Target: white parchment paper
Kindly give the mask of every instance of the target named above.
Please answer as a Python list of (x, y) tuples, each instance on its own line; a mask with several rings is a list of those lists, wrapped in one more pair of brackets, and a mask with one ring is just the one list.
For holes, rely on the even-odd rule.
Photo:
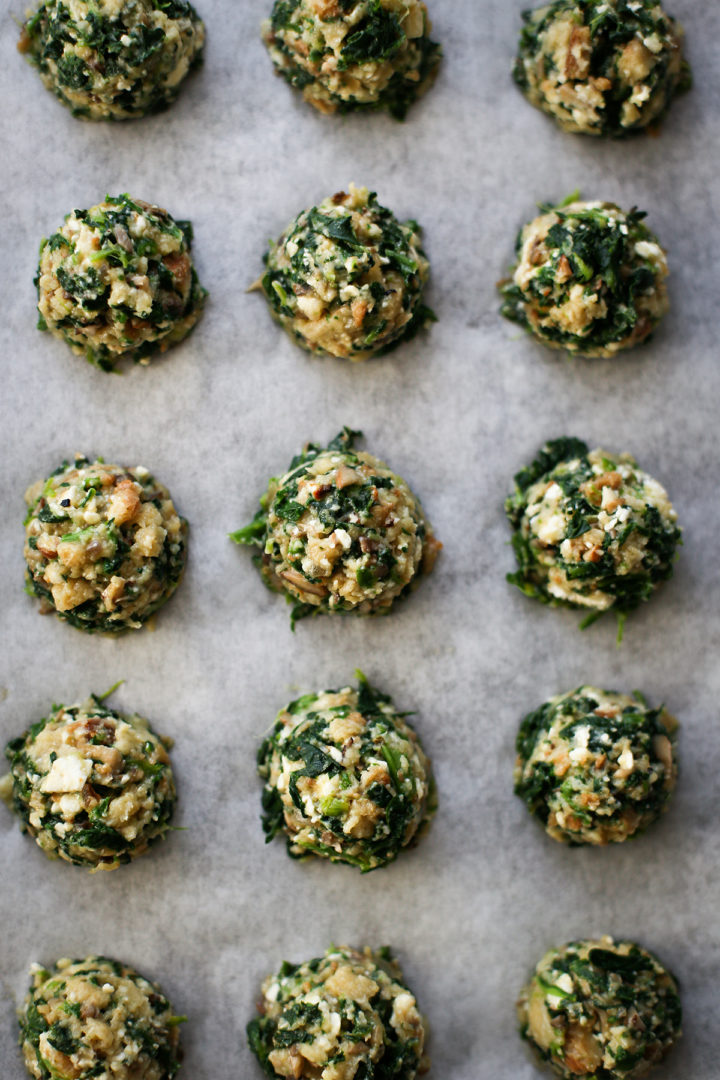
[[(717, 1076), (720, 701), (717, 459), (719, 394), (717, 292), (720, 9), (699, 0), (672, 0), (685, 26), (697, 85), (674, 106), (660, 136), (613, 144), (565, 135), (525, 103), (508, 76), (525, 0), (432, 0), (430, 13), (446, 55), (438, 83), (402, 126), (381, 115), (328, 118), (315, 113), (273, 75), (257, 30), (271, 0), (197, 0), (208, 29), (206, 62), (169, 113), (134, 123), (89, 126), (70, 117), (16, 52), (15, 0), (5, 0), (1, 23), (2, 269), (2, 418), (0, 743), (18, 734), (56, 701), (70, 703), (125, 679), (111, 704), (141, 713), (174, 739), (182, 831), (137, 864), (99, 876), (47, 859), (0, 806), (0, 1074), (8, 1080), (24, 1077), (14, 1022), (31, 962), (98, 951), (123, 959), (159, 981), (187, 1022), (183, 1076), (191, 1080), (260, 1077), (243, 1037), (262, 978), (285, 958), (301, 962), (335, 942), (392, 944), (431, 1024), (436, 1080), (529, 1080), (537, 1075), (517, 1036), (513, 1001), (529, 969), (549, 945), (604, 932), (635, 938), (655, 951), (681, 977), (686, 1037), (657, 1077), (708, 1080)], [(386, 870), (363, 877), (348, 867), (288, 860), (282, 843), (263, 845), (255, 749), (278, 709), (299, 692), (345, 684), (357, 666), (409, 710), (436, 765), (441, 811), (423, 844)], [(285, 603), (265, 592), (249, 560), (225, 535), (251, 518), (268, 475), (280, 472), (304, 441), (330, 439), (344, 423), (365, 430), (365, 447), (388, 461), (418, 491), (445, 547), (431, 580), (386, 620), (309, 620), (290, 633)], [(501, 504), (514, 474), (547, 438), (567, 432), (614, 450), (628, 450), (670, 490), (686, 534), (675, 577), (629, 624), (620, 650), (611, 618), (580, 634), (575, 614), (534, 605), (503, 581), (513, 562)], [(187, 577), (152, 631), (113, 640), (89, 637), (38, 612), (22, 590), (22, 492), (77, 450), (154, 470), (192, 525)], [(40, 238), (56, 229), (67, 210), (100, 202), (106, 192), (128, 191), (193, 220), (198, 271), (211, 296), (203, 322), (188, 341), (148, 368), (108, 377), (35, 328), (33, 277)], [(430, 332), (386, 359), (357, 366), (303, 355), (271, 321), (260, 296), (246, 294), (267, 243), (298, 211), (352, 181), (368, 184), (398, 215), (422, 222), (433, 275), (429, 298), (440, 319)], [(578, 186), (584, 195), (642, 206), (670, 254), (672, 311), (651, 345), (617, 361), (571, 361), (537, 346), (498, 316), (494, 285), (511, 261), (514, 234), (540, 199), (559, 199)], [(585, 682), (645, 692), (681, 718), (682, 779), (671, 812), (647, 837), (611, 850), (568, 850), (547, 839), (512, 793), (514, 738), (520, 718), (547, 697)]]

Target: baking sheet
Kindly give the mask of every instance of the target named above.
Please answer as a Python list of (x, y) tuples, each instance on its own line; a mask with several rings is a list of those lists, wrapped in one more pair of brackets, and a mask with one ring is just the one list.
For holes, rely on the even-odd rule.
[[(301, 962), (333, 942), (392, 943), (432, 1028), (433, 1076), (441, 1080), (529, 1080), (537, 1075), (517, 1036), (513, 1002), (526, 973), (548, 946), (607, 931), (640, 940), (677, 972), (683, 985), (685, 1039), (657, 1076), (708, 1080), (717, 1074), (718, 909), (720, 837), (716, 824), (720, 763), (717, 508), (717, 248), (719, 116), (717, 65), (720, 10), (696, 0), (674, 0), (673, 9), (686, 26), (696, 85), (673, 109), (660, 137), (613, 144), (566, 136), (522, 100), (508, 74), (525, 0), (432, 0), (431, 14), (446, 57), (437, 85), (402, 126), (381, 115), (327, 118), (315, 113), (273, 75), (257, 29), (271, 2), (197, 1), (209, 32), (205, 66), (168, 113), (141, 122), (91, 126), (72, 119), (14, 51), (17, 33), (8, 4), (1, 22), (2, 251), (3, 461), (0, 586), (3, 626), (0, 741), (14, 736), (57, 701), (70, 703), (125, 679), (110, 704), (141, 713), (174, 739), (182, 827), (150, 857), (105, 876), (48, 861), (1, 806), (0, 1062), (6, 1080), (25, 1076), (15, 1044), (15, 1016), (31, 962), (100, 951), (130, 962), (161, 983), (179, 1012), (187, 1013), (184, 1077), (260, 1077), (243, 1038), (262, 977), (286, 958)], [(409, 710), (436, 765), (441, 811), (424, 843), (386, 870), (363, 877), (349, 867), (290, 862), (280, 841), (266, 848), (258, 820), (260, 785), (254, 774), (255, 748), (279, 708), (300, 691), (346, 684), (357, 666)], [(225, 534), (250, 519), (268, 475), (279, 472), (306, 439), (330, 439), (344, 423), (366, 431), (366, 448), (387, 460), (418, 491), (445, 547), (432, 578), (387, 620), (308, 620), (292, 636), (284, 603), (263, 589), (247, 556)], [(531, 603), (503, 581), (513, 562), (501, 506), (513, 475), (545, 439), (565, 432), (635, 456), (669, 488), (686, 533), (676, 575), (647, 608), (630, 618), (620, 650), (611, 618), (580, 634), (577, 616)], [(22, 591), (22, 491), (75, 450), (153, 469), (192, 524), (186, 581), (151, 631), (112, 640), (88, 637), (38, 612)], [(147, 369), (106, 377), (35, 328), (32, 281), (38, 244), (70, 209), (125, 190), (193, 220), (198, 271), (212, 298), (192, 338)], [(397, 214), (423, 223), (433, 276), (428, 299), (440, 317), (429, 333), (383, 360), (357, 366), (305, 356), (272, 324), (261, 298), (243, 291), (259, 272), (263, 247), (298, 211), (352, 181), (368, 184)], [(672, 312), (651, 345), (617, 361), (571, 361), (538, 347), (498, 316), (494, 284), (510, 263), (514, 234), (540, 199), (559, 199), (578, 186), (584, 195), (643, 206), (670, 255)], [(645, 692), (681, 718), (681, 782), (670, 814), (644, 838), (612, 850), (566, 850), (547, 839), (512, 793), (513, 742), (519, 718), (545, 698), (586, 681)]]

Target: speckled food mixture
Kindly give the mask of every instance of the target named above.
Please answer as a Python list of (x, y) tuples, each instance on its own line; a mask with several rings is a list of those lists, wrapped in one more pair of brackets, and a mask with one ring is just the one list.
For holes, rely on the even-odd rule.
[(512, 278), (500, 284), (503, 297), (502, 315), (519, 324), (546, 345), (589, 357), (609, 357), (645, 341), (669, 308), (665, 279), (668, 274), (666, 254), (655, 236), (642, 222), (646, 214), (635, 209), (625, 213), (612, 203), (570, 201), (557, 206), (541, 205), (542, 213), (522, 229), (516, 243), (517, 260)]
[(528, 595), (555, 605), (560, 604), (590, 609), (589, 622), (612, 607), (622, 617), (651, 596), (658, 584), (671, 576), (677, 546), (681, 541), (681, 532), (676, 523), (677, 516), (664, 487), (637, 466), (630, 454), (611, 454), (599, 449), (589, 451), (585, 443), (572, 437), (547, 442), (533, 463), (515, 476), (515, 491), (506, 502), (506, 512), (514, 532), (513, 545), (519, 569), (507, 579)]
[(576, 941), (549, 951), (539, 963), (528, 986), (524, 989), (518, 1003), (518, 1012), (523, 1036), (532, 1044), (542, 1059), (548, 1061), (555, 1073), (567, 1080), (633, 1080), (646, 1074), (671, 1048), (680, 1036), (682, 1013), (676, 980), (650, 952), (629, 942), (617, 941), (607, 936), (597, 940)]
[(339, 192), (300, 214), (265, 255), (267, 270), (259, 282), (277, 321), (298, 344), (316, 354), (360, 361), (373, 357), (404, 340), (409, 340), (435, 316), (422, 302), (422, 293), (429, 276), (429, 264), (421, 246), (419, 225), (413, 221), (400, 223), (390, 211), (379, 205), (374, 193), (350, 183), (349, 193)]
[(411, 1080), (419, 1073), (427, 1071), (428, 1063), (424, 1056), (425, 1026), (414, 997), (403, 982), (402, 972), (388, 949), (362, 951), (346, 947), (331, 947), (324, 956), (299, 965), (284, 963), (279, 973), (264, 980), (259, 1008), (261, 1016), (248, 1025), (248, 1042), (268, 1076), (315, 1080)]
[(93, 120), (117, 120), (130, 119), (163, 109), (174, 100), (187, 73), (201, 61), (205, 37), (204, 25), (191, 5), (183, 0), (45, 0), (24, 24), (18, 47), (37, 67), (43, 82), (75, 116)]
[(5, 752), (11, 767), (12, 805), (27, 831), (48, 855), (97, 869), (111, 870), (148, 851), (151, 844), (166, 835), (177, 797), (167, 748), (170, 743), (154, 733), (146, 720), (137, 715), (123, 715), (103, 706), (101, 698), (93, 696), (84, 703), (71, 706), (53, 705), (50, 715), (31, 725), (23, 735), (9, 742)]
[(565, 131), (594, 135), (620, 136), (646, 128), (666, 110), (675, 93), (690, 86), (690, 72), (682, 54), (683, 31), (655, 0), (559, 0), (523, 13), (524, 24), (513, 76), (530, 103), (549, 114)]
[(146, 365), (154, 353), (163, 352), (186, 337), (200, 318), (207, 293), (199, 284), (191, 256), (192, 228), (189, 222), (176, 222), (167, 211), (124, 194), (86, 210), (73, 210), (58, 231), (42, 242), (37, 278), (39, 327), (64, 340), (74, 352), (108, 372), (124, 357)]
[(516, 742), (515, 790), (553, 839), (572, 844), (604, 844), (621, 842), (643, 831), (659, 817), (675, 788), (677, 773), (675, 742), (677, 722), (663, 707), (651, 708), (636, 692), (635, 697), (584, 685), (577, 690), (554, 697), (524, 718)]
[(129, 967), (107, 957), (91, 956), (84, 960), (61, 959), (49, 970), (33, 964), (30, 990), (20, 1017), (22, 1051), (29, 1074), (39, 1080), (171, 1080), (180, 1069), (179, 1026), (186, 1018), (174, 1014), (169, 1002), (157, 986)]
[(292, 462), (286, 475), (272, 479), (252, 523), (230, 535), (234, 542), (258, 546), (262, 553), (259, 563), (264, 582), (273, 590), (284, 592), (293, 604), (292, 620), (323, 611), (328, 613), (351, 612), (363, 615), (388, 613), (395, 600), (415, 586), (421, 575), (429, 573), (442, 545), (436, 540), (420, 504), (406, 483), (382, 462), (368, 453), (353, 450), (354, 439), (362, 433), (345, 429), (326, 448), (310, 443)]
[(324, 114), (360, 108), (385, 108), (398, 119), (403, 119), (411, 103), (428, 88), (435, 76), (441, 57), (440, 47), (429, 39), (431, 28), (425, 4), (416, 0), (275, 0), (270, 19), (263, 22), (262, 35), (276, 69), (292, 85), (302, 91), (304, 98)]
[(25, 495), (30, 509), (25, 520), (24, 555), (27, 567), (28, 589), (42, 601), (42, 613), (54, 610), (61, 618), (84, 631), (121, 631), (140, 628), (169, 598), (178, 586), (185, 565), (187, 522), (176, 513), (169, 491), (143, 467), (127, 468), (77, 456), (73, 465), (64, 461), (46, 481), (34, 484)]
[(306, 694), (279, 712), (272, 734), (263, 742), (258, 755), (259, 772), (265, 783), (263, 794), (263, 825), (268, 842), (282, 829), (287, 835), (288, 852), (296, 858), (311, 853), (368, 871), (389, 863), (414, 839), (432, 807), (428, 805), (434, 790), (429, 763), (417, 735), (385, 694), (380, 694), (358, 671), (359, 687)]

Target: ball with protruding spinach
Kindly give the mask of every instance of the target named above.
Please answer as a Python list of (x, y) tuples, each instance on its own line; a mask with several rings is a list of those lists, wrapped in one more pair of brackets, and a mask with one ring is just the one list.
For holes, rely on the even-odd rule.
[(271, 975), (263, 982), (258, 1018), (250, 1022), (247, 1031), (249, 1045), (268, 1077), (312, 1077), (318, 1080), (348, 1080), (363, 1077), (379, 1080), (412, 1080), (430, 1067), (425, 1054), (426, 1028), (414, 996), (405, 984), (401, 970), (387, 946), (377, 950), (330, 946), (325, 955), (300, 964), (283, 963), (277, 975)]
[(575, 941), (548, 951), (539, 963), (517, 1002), (521, 1033), (539, 1055), (564, 1080), (634, 1080), (647, 1074), (670, 1050), (681, 1035), (682, 1012), (677, 981), (653, 954), (630, 941), (615, 941), (609, 935), (599, 939)]
[(265, 255), (267, 270), (256, 286), (262, 288), (274, 317), (294, 341), (312, 353), (362, 362), (412, 337), (435, 317), (422, 301), (423, 290), (429, 276), (429, 264), (421, 245), (420, 228), (415, 221), (399, 222), (392, 212), (378, 203), (374, 193), (350, 183), (349, 193), (339, 192), (300, 214)]
[(130, 359), (146, 366), (154, 353), (162, 352), (186, 338), (201, 316), (207, 292), (200, 286), (191, 256), (192, 228), (188, 221), (176, 222), (166, 210), (123, 194), (86, 210), (75, 210), (67, 215), (62, 226), (41, 244), (39, 266), (35, 282), (38, 294), (39, 328), (65, 341), (73, 351), (105, 371), (111, 371), (119, 360)]
[(651, 708), (637, 692), (633, 696), (584, 685), (577, 690), (554, 697), (524, 718), (516, 742), (515, 790), (553, 839), (574, 845), (619, 843), (642, 832), (664, 812), (677, 780), (676, 735), (677, 722), (664, 707)]
[(122, 120), (136, 118), (163, 109), (175, 99), (187, 73), (201, 62), (206, 30), (192, 5), (184, 0), (44, 0), (24, 24), (18, 47), (38, 69), (42, 81), (75, 116), (90, 120)]
[(515, 475), (515, 491), (506, 501), (506, 512), (513, 531), (513, 545), (519, 570), (507, 578), (527, 595), (553, 605), (561, 604), (589, 610), (588, 623), (611, 608), (622, 617), (652, 596), (658, 585), (672, 575), (676, 550), (682, 539), (675, 511), (663, 486), (640, 468), (628, 453), (616, 454), (599, 449), (591, 451), (583, 441), (568, 437), (547, 442), (530, 465)]
[(542, 213), (521, 229), (516, 244), (517, 259), (511, 278), (499, 284), (503, 298), (502, 315), (523, 327), (545, 345), (590, 358), (611, 357), (646, 340), (669, 309), (665, 279), (668, 273), (666, 254), (653, 233), (642, 223), (646, 213), (633, 209), (626, 213), (611, 202), (583, 202), (574, 200), (556, 205), (542, 204)]
[(369, 871), (392, 862), (404, 847), (413, 842), (428, 819), (434, 788), (429, 763), (416, 733), (388, 697), (372, 687), (359, 671), (359, 685), (304, 695), (279, 712), (273, 732), (263, 741), (258, 757), (259, 774), (265, 781), (262, 800), (264, 829), (268, 842), (281, 830), (286, 834), (288, 851), (294, 858), (312, 854)]
[(319, 613), (387, 614), (396, 600), (410, 591), (432, 568), (442, 545), (436, 540), (421, 505), (404, 480), (373, 455), (354, 449), (354, 440), (363, 433), (346, 428), (326, 446), (308, 443), (281, 478), (273, 477), (260, 501), (261, 509), (249, 525), (230, 534), (234, 542), (259, 547), (257, 561), (265, 584), (272, 590), (284, 593), (293, 605), (292, 620)]
[(676, 93), (690, 86), (689, 67), (683, 57), (683, 32), (677, 22), (664, 11), (658, 0), (556, 0), (523, 13), (524, 23), (513, 73), (515, 81), (532, 105), (550, 115), (560, 127), (569, 132), (601, 136), (621, 136), (646, 129), (664, 113)]
[(29, 507), (25, 523), (24, 555), (27, 569), (28, 590), (40, 600), (42, 614), (54, 611), (61, 619), (85, 631), (117, 632), (140, 628), (171, 597), (180, 582), (186, 559), (187, 522), (177, 513), (169, 492), (144, 466), (124, 467), (77, 456), (72, 464), (65, 460), (47, 479), (30, 486), (25, 497)]
[(49, 968), (32, 964), (30, 989), (19, 1018), (21, 1047), (28, 1073), (37, 1080), (137, 1080), (173, 1080), (180, 1068), (179, 1026), (187, 1018), (175, 1014), (162, 990), (131, 967), (108, 957), (92, 955), (82, 960), (60, 959)]
[(143, 854), (168, 832), (176, 800), (173, 772), (167, 750), (171, 742), (157, 735), (142, 716), (121, 714), (106, 707), (101, 698), (93, 695), (85, 702), (71, 706), (53, 705), (50, 715), (32, 724), (22, 735), (8, 743), (5, 753), (10, 765), (11, 805), (21, 820), (23, 828), (49, 856), (96, 869), (111, 870)]
[(396, 119), (403, 120), (409, 107), (433, 82), (441, 57), (441, 48), (429, 38), (431, 28), (425, 3), (420, 0), (275, 0), (270, 18), (262, 24), (262, 36), (277, 72), (302, 93), (305, 100), (323, 113), (345, 112), (356, 109), (387, 109)]

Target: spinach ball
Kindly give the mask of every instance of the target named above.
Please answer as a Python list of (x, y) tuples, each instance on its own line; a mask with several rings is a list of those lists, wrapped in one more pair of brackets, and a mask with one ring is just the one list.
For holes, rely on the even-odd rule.
[(75, 116), (90, 120), (121, 120), (137, 118), (165, 108), (176, 98), (182, 82), (189, 71), (200, 63), (205, 40), (205, 27), (192, 6), (184, 0), (44, 0), (24, 24), (18, 47), (36, 66), (43, 82)]
[(419, 225), (412, 220), (401, 224), (390, 211), (378, 203), (374, 193), (350, 183), (349, 193), (339, 192), (300, 214), (265, 255), (267, 270), (254, 288), (261, 288), (277, 321), (300, 346), (314, 354), (363, 361), (415, 336), (435, 315), (422, 303), (422, 293), (429, 276), (429, 264), (421, 245)]
[(619, 843), (642, 832), (665, 810), (678, 778), (675, 748), (676, 720), (663, 707), (651, 709), (637, 693), (633, 697), (584, 685), (577, 690), (554, 697), (524, 718), (516, 741), (515, 791), (543, 824), (548, 834), (555, 840), (576, 845)]
[(523, 227), (516, 242), (517, 259), (511, 279), (500, 284), (503, 300), (502, 315), (520, 325), (545, 345), (590, 358), (611, 357), (646, 340), (669, 308), (665, 279), (668, 273), (666, 254), (655, 236), (643, 223), (644, 213), (634, 209), (626, 213), (610, 202), (575, 202), (541, 206), (542, 214)]
[(281, 830), (287, 834), (288, 853), (295, 858), (311, 853), (369, 871), (393, 861), (404, 847), (412, 842), (427, 819), (434, 787), (429, 763), (416, 733), (394, 707), (390, 698), (373, 688), (359, 671), (359, 687), (306, 694), (279, 712), (274, 729), (262, 744), (258, 757), (259, 774), (266, 781), (263, 793), (263, 826), (268, 842)]
[(633, 943), (605, 938), (576, 941), (548, 951), (538, 964), (528, 985), (523, 990), (517, 1006), (522, 1035), (557, 1075), (567, 1080), (632, 1080), (644, 1076), (667, 1054), (681, 1035), (682, 1012), (677, 981), (652, 953)]
[(85, 631), (117, 632), (139, 628), (170, 598), (180, 582), (186, 559), (187, 522), (178, 515), (168, 490), (142, 466), (128, 468), (78, 456), (73, 463), (63, 462), (46, 480), (34, 484), (25, 495), (29, 508), (25, 523), (25, 557), (29, 590), (42, 601), (42, 613), (53, 611), (63, 620)]
[(366, 1077), (376, 1080), (412, 1080), (430, 1067), (424, 1053), (426, 1026), (414, 996), (404, 983), (402, 972), (388, 948), (377, 950), (330, 946), (325, 955), (298, 965), (285, 962), (277, 975), (270, 975), (264, 982), (258, 1008), (261, 1015), (247, 1026), (248, 1043), (268, 1076), (336, 1080)]
[(690, 72), (682, 54), (683, 32), (674, 19), (666, 14), (658, 0), (558, 0), (523, 13), (524, 25), (512, 76), (530, 103), (550, 115), (564, 131), (599, 136), (621, 136), (645, 129), (664, 113), (676, 92), (690, 87)]
[(275, 0), (270, 18), (262, 24), (262, 36), (277, 72), (302, 93), (305, 100), (323, 113), (345, 112), (356, 109), (387, 109), (397, 120), (403, 120), (410, 106), (433, 82), (441, 57), (441, 49), (429, 36), (431, 28), (425, 4), (417, 0)]
[(346, 428), (325, 447), (309, 443), (280, 478), (272, 477), (253, 522), (230, 535), (236, 543), (259, 546), (261, 553), (258, 562), (264, 582), (274, 591), (284, 592), (293, 604), (292, 620), (316, 613), (384, 614), (431, 569), (442, 545), (436, 540), (420, 504), (406, 483), (378, 459), (365, 452), (353, 450), (354, 439), (361, 434)]
[(590, 451), (585, 443), (572, 437), (547, 442), (531, 465), (515, 475), (515, 491), (506, 501), (506, 512), (514, 533), (513, 544), (519, 570), (507, 578), (527, 595), (546, 602), (590, 610), (589, 622), (612, 607), (622, 617), (650, 598), (658, 585), (672, 575), (674, 558), (681, 536), (675, 511), (663, 486), (639, 468), (630, 454), (614, 454), (598, 449)]
[(66, 216), (63, 226), (42, 242), (36, 283), (38, 295), (39, 328), (65, 341), (75, 352), (105, 371), (111, 371), (118, 361), (129, 358), (145, 366), (156, 352), (163, 352), (184, 339), (199, 320), (207, 294), (198, 281), (191, 256), (192, 228), (189, 222), (176, 222), (167, 211), (123, 194), (86, 210), (75, 210)]
[(90, 956), (83, 960), (60, 959), (48, 969), (36, 964), (31, 967), (31, 985), (19, 1020), (22, 1051), (29, 1074), (39, 1080), (88, 1080), (92, 1077), (120, 1080), (173, 1080), (180, 1067), (179, 1026), (187, 1017), (175, 1015), (169, 1002), (158, 986), (127, 965), (103, 956)]
[(123, 715), (104, 706), (101, 698), (93, 696), (83, 703), (70, 706), (53, 705), (50, 715), (31, 725), (23, 735), (9, 742), (5, 751), (11, 768), (12, 804), (23, 824), (23, 828), (50, 857), (57, 857), (94, 869), (111, 870), (147, 852), (150, 846), (167, 833), (176, 801), (175, 783), (167, 749), (171, 743), (154, 733), (146, 720), (137, 715)]

